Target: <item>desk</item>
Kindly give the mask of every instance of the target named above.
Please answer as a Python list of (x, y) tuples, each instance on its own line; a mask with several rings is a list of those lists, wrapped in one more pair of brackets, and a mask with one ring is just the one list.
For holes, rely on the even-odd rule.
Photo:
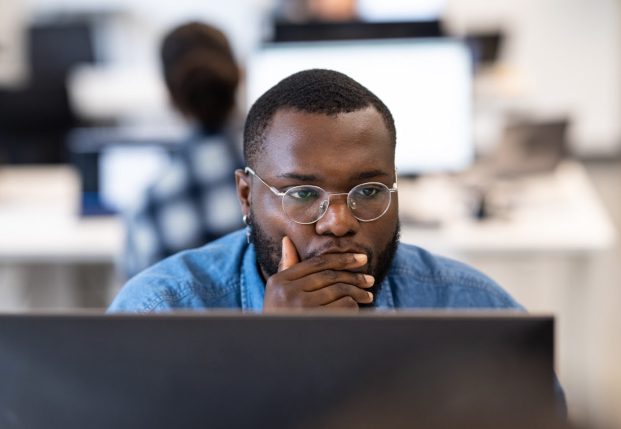
[(422, 211), (429, 211), (430, 203), (440, 219), (440, 225), (436, 228), (417, 227), (406, 222), (402, 225), (402, 241), (419, 245), (434, 251), (455, 254), (480, 254), (544, 253), (583, 254), (608, 249), (616, 242), (616, 232), (614, 226), (593, 187), (583, 166), (576, 162), (567, 161), (563, 163), (551, 174), (529, 177), (500, 185), (500, 192), (511, 206), (504, 216), (479, 221), (465, 214), (465, 210), (453, 207), (459, 205), (464, 196), (453, 181), (442, 177), (431, 178), (421, 182), (401, 181), (399, 185), (400, 213), (403, 220)]
[(77, 174), (72, 168), (64, 166), (44, 167), (0, 167), (0, 238), (0, 262), (75, 263), (103, 263), (112, 264), (120, 253), (123, 236), (122, 223), (115, 217), (85, 218), (79, 217), (79, 180)]
[(115, 217), (79, 218), (79, 180), (76, 172), (68, 166), (0, 167), (0, 308), (8, 310), (40, 308), (95, 307), (105, 307), (118, 287), (120, 282), (115, 272), (115, 262), (122, 250), (123, 232), (122, 223)]

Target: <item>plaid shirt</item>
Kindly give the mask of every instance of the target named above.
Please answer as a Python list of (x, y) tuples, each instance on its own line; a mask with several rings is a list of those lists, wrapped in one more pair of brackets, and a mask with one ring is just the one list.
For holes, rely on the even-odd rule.
[(173, 154), (171, 163), (154, 184), (149, 187), (144, 197), (133, 210), (125, 215), (126, 231), (126, 246), (122, 266), (125, 274), (130, 277), (162, 259), (181, 250), (200, 246), (242, 227), (241, 212), (236, 192), (233, 170), (244, 167), (235, 141), (229, 136), (221, 134), (210, 135), (195, 135), (189, 139)]

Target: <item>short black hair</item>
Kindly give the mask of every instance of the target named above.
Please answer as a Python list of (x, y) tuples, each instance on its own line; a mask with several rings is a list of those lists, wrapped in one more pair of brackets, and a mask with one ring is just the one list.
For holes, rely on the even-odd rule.
[(386, 105), (375, 95), (365, 87), (345, 74), (336, 71), (323, 69), (312, 69), (298, 72), (282, 80), (261, 96), (253, 105), (248, 114), (244, 129), (244, 156), (246, 165), (253, 167), (257, 156), (264, 148), (265, 138), (265, 133), (277, 111), (287, 109), (308, 113), (324, 114), (328, 116), (357, 111), (372, 106), (380, 113), (389, 132), (394, 149), (396, 142), (396, 131), (393, 117)]
[(209, 24), (198, 22), (189, 22), (176, 27), (165, 36), (162, 42), (160, 53), (165, 81), (175, 107), (184, 114), (195, 119), (208, 131), (219, 131), (224, 127), (229, 116), (234, 107), (236, 90), (240, 79), (240, 72), (229, 43), (223, 32)]

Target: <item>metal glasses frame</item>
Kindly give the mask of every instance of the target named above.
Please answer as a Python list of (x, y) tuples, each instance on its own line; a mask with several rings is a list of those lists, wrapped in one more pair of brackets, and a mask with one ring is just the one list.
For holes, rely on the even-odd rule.
[[(281, 197), (281, 205), (284, 213), (290, 220), (299, 224), (313, 224), (319, 221), (326, 213), (330, 205), (330, 196), (347, 195), (347, 205), (352, 211), (352, 215), (358, 220), (362, 222), (372, 222), (382, 217), (388, 210), (392, 201), (392, 193), (397, 192), (396, 170), (395, 173), (395, 181), (391, 189), (383, 183), (379, 182), (367, 182), (354, 186), (349, 192), (333, 193), (329, 192), (318, 186), (314, 185), (301, 185), (302, 187), (306, 186), (320, 189), (323, 192), (329, 196), (324, 202), (328, 202), (320, 216), (316, 220), (309, 222), (301, 222), (291, 218), (285, 209), (284, 204), (284, 198), (288, 191), (284, 192), (279, 191), (278, 189), (264, 181), (251, 167), (245, 167), (244, 171), (246, 175), (249, 173), (256, 177), (269, 189), (277, 196)], [(385, 209), (380, 215), (372, 219), (361, 219), (357, 217), (350, 205), (350, 200), (349, 195), (353, 189), (362, 185), (379, 185), (385, 187), (389, 192), (389, 199)], [(299, 186), (296, 186), (289, 189), (297, 188)]]

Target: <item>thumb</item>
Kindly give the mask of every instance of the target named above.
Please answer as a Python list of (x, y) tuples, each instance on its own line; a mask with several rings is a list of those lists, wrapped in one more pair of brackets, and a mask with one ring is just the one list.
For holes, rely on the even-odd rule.
[(282, 240), (282, 254), (278, 269), (279, 272), (287, 269), (299, 262), (295, 246), (289, 237), (284, 236)]

